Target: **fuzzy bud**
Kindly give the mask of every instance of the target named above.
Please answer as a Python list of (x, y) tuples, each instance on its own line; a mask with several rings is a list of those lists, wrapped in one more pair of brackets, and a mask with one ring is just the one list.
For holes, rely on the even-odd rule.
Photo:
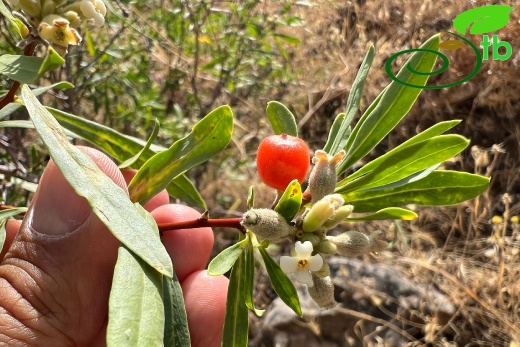
[(328, 239), (337, 246), (337, 253), (343, 256), (347, 256), (352, 257), (364, 254), (372, 251), (379, 252), (387, 249), (388, 245), (387, 243), (376, 238), (382, 232), (378, 230), (369, 235), (356, 231), (349, 231), (333, 237), (329, 237)]
[(356, 231), (349, 231), (339, 235), (328, 238), (331, 242), (337, 246), (337, 252), (339, 255), (352, 257), (364, 254), (370, 252), (371, 248), (371, 243), (370, 238), (366, 235), (360, 232)]
[(329, 218), (333, 217), (335, 213), (344, 203), (343, 197), (339, 194), (332, 194), (324, 197), (313, 205), (305, 216), (303, 222), (302, 228), (304, 232), (312, 232), (318, 230)]
[(266, 240), (273, 242), (281, 239), (287, 236), (294, 231), (294, 227), (290, 226), (284, 218), (280, 214), (273, 210), (269, 209), (252, 209), (243, 214), (242, 225), (256, 234), (259, 242)]
[(331, 156), (322, 150), (317, 150), (312, 160), (314, 166), (311, 172), (309, 180), (309, 190), (311, 194), (311, 204), (313, 204), (321, 199), (325, 196), (333, 193), (336, 187), (337, 181), (336, 165), (342, 160), (345, 155), (345, 151), (343, 150), (339, 152), (335, 155)]
[(325, 277), (318, 277), (313, 274), (312, 278), (314, 286), (308, 288), (308, 292), (312, 298), (320, 307), (328, 309), (334, 308), (337, 304), (334, 297), (334, 286), (329, 276)]

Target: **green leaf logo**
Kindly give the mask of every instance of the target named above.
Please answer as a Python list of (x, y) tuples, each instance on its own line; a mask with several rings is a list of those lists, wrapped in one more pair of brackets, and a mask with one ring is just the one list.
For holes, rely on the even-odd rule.
[(470, 34), (483, 34), (498, 30), (506, 26), (509, 20), (510, 13), (513, 9), (513, 7), (502, 5), (489, 5), (476, 8), (463, 12), (456, 17), (453, 22), (454, 28), (464, 35), (469, 26), (470, 28)]

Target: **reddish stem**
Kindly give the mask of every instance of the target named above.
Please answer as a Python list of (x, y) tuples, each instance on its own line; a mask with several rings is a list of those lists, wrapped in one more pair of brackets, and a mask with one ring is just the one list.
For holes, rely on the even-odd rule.
[(199, 218), (194, 220), (182, 221), (170, 223), (162, 223), (158, 224), (159, 231), (163, 232), (171, 230), (186, 229), (190, 229), (204, 227), (221, 227), (236, 228), (245, 234), (245, 228), (241, 225), (242, 218), (233, 218), (213, 219)]
[[(246, 230), (241, 223), (243, 218), (233, 218), (211, 219), (201, 217), (197, 219), (170, 223), (162, 223), (158, 224), (158, 228), (161, 233), (170, 230), (189, 229), (205, 227), (221, 227), (234, 228), (239, 230), (244, 234)], [(0, 210), (7, 210), (16, 208), (15, 206), (5, 205), (0, 205)], [(24, 213), (20, 213), (21, 217), (25, 215)]]
[[(15, 97), (16, 93), (20, 86), (20, 82), (16, 81), (14, 81), (9, 91), (0, 101), (0, 109), (4, 108), (6, 105), (14, 101), (15, 101)], [(27, 44), (24, 50), (24, 55), (27, 56), (32, 56), (38, 43), (35, 39)]]

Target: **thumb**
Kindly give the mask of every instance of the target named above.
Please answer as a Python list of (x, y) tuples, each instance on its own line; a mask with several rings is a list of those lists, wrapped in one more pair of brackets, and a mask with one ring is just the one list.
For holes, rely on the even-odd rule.
[[(0, 270), (0, 342), (11, 346), (24, 345), (72, 345), (87, 346), (103, 344), (107, 320), (108, 296), (119, 243), (93, 213), (86, 199), (77, 195), (51, 160), (45, 170), (34, 198), (17, 235), (5, 257)], [(94, 161), (106, 175), (126, 191), (124, 179), (114, 163), (102, 153), (88, 148), (82, 148)]]

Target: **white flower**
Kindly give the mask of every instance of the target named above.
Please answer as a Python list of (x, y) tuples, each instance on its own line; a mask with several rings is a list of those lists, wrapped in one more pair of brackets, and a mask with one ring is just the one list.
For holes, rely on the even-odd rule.
[(287, 256), (280, 256), (280, 268), (286, 273), (294, 273), (297, 281), (303, 284), (307, 284), (310, 288), (314, 285), (313, 282), (311, 272), (319, 271), (323, 265), (323, 258), (318, 254), (311, 256), (313, 249), (312, 243), (309, 241), (302, 243), (299, 241), (295, 243), (295, 257)]

